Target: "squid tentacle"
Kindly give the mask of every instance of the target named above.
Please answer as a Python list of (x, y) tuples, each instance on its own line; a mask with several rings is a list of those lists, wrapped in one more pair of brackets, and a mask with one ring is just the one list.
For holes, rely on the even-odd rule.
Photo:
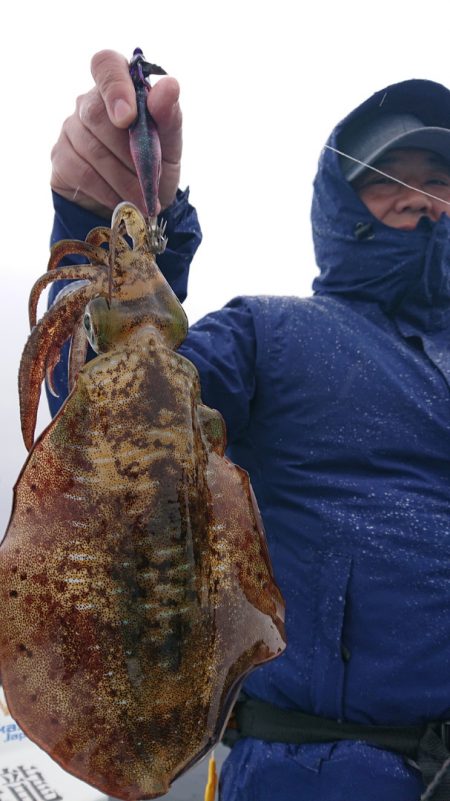
[(59, 397), (58, 393), (55, 388), (53, 378), (55, 369), (60, 359), (60, 349), (54, 346), (51, 346), (47, 354), (46, 365), (46, 372), (45, 379), (46, 385), (51, 395), (56, 398)]
[(90, 262), (108, 266), (108, 252), (102, 248), (91, 244), (89, 242), (78, 240), (61, 240), (53, 245), (51, 249), (47, 270), (48, 271), (55, 269), (63, 258), (70, 255), (78, 255), (85, 256)]
[[(96, 247), (106, 244), (110, 245), (111, 233), (111, 229), (100, 226), (91, 230), (86, 237), (86, 242)], [(116, 252), (120, 254), (130, 249), (129, 246), (124, 237), (118, 236), (116, 240), (117, 244), (116, 248)], [(106, 249), (104, 252), (107, 253)]]
[(78, 373), (85, 363), (88, 349), (88, 341), (83, 324), (84, 310), (79, 319), (75, 324), (71, 339), (69, 355), (68, 376), (69, 392), (73, 389)]
[(143, 249), (148, 243), (148, 228), (142, 216), (137, 217), (135, 206), (125, 201), (117, 206), (112, 216), (110, 249), (117, 250), (117, 246), (122, 238), (121, 233), (121, 228), (124, 227), (127, 235), (130, 237), (133, 243), (133, 248), (139, 250)]
[(95, 267), (91, 264), (81, 265), (72, 265), (51, 270), (44, 274), (36, 281), (31, 290), (29, 301), (29, 319), (31, 328), (36, 325), (37, 307), (40, 297), (43, 291), (51, 282), (62, 280), (78, 280), (87, 279), (97, 283), (101, 283), (100, 279), (106, 278), (106, 273), (103, 268)]
[(64, 343), (70, 336), (76, 321), (80, 319), (86, 305), (94, 297), (100, 294), (97, 284), (88, 284), (81, 287), (76, 291), (65, 296), (47, 311), (39, 322), (33, 329), (27, 341), (22, 356), (19, 371), (19, 390), (20, 412), (22, 432), (25, 445), (29, 451), (33, 444), (41, 387), (49, 362), (53, 369), (56, 363), (54, 354), (59, 352)]
[(85, 242), (95, 247), (98, 247), (106, 243), (107, 244), (109, 243), (110, 235), (110, 228), (103, 226), (97, 226), (89, 231), (86, 237)]

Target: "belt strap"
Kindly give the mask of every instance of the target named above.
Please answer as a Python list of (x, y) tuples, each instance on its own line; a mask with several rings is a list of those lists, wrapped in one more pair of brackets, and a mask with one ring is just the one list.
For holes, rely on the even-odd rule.
[(395, 751), (413, 759), (417, 757), (418, 746), (425, 730), (425, 726), (409, 726), (405, 727), (387, 726), (374, 726), (343, 722), (304, 713), (298, 710), (284, 709), (241, 693), (234, 707), (233, 714), (223, 739), (226, 745), (232, 745), (241, 737), (251, 737), (272, 742), (299, 744), (330, 742), (341, 740), (361, 740), (382, 748)]
[(396, 752), (403, 756), (415, 761), (422, 773), (426, 789), (422, 797), (423, 801), (450, 801), (450, 752), (446, 741), (445, 728), (448, 732), (449, 725), (436, 722), (421, 725), (400, 727), (394, 726), (374, 726), (338, 721), (304, 713), (298, 710), (285, 709), (251, 697), (241, 691), (223, 737), (224, 744), (231, 747), (242, 737), (251, 737), (265, 741), (298, 744), (306, 744), (338, 741), (343, 740), (359, 740), (384, 749)]

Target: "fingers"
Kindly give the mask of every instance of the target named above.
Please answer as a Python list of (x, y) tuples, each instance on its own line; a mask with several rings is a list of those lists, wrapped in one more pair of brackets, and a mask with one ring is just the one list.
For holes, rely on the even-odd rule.
[[(107, 218), (116, 205), (124, 199), (134, 203), (143, 213), (145, 209), (129, 146), (128, 127), (135, 118), (137, 112), (134, 86), (129, 75), (128, 63), (122, 55), (110, 50), (103, 50), (92, 58), (92, 71), (96, 84), (93, 89), (78, 98), (74, 114), (65, 121), (59, 138), (52, 152), (52, 188), (61, 195)], [(161, 142), (162, 166), (159, 195), (163, 210), (173, 201), (178, 186), (182, 145), (182, 118), (179, 102), (179, 84), (174, 78), (166, 77), (156, 82), (149, 93), (148, 107), (157, 125)]]
[(161, 143), (162, 159), (162, 168), (159, 193), (161, 205), (163, 209), (170, 205), (174, 198), (179, 181), (182, 150), (182, 114), (179, 102), (180, 86), (173, 77), (162, 78), (152, 87), (148, 97), (148, 108), (157, 125)]
[(52, 151), (52, 171), (51, 186), (59, 194), (102, 216), (109, 217), (112, 210), (124, 197), (143, 209), (143, 203), (130, 154), (126, 118), (125, 129), (118, 128), (110, 119), (119, 99), (135, 104), (129, 115), (132, 121), (136, 113), (134, 88), (128, 74), (128, 67), (124, 57), (111, 51), (103, 51), (92, 58), (92, 67), (97, 85), (86, 94), (77, 99), (75, 112), (65, 121), (59, 139)]
[[(118, 128), (110, 120), (102, 96), (96, 86), (86, 94), (77, 98), (75, 114), (67, 120), (64, 126), (69, 137), (78, 151), (84, 146), (86, 150), (91, 149), (95, 154), (97, 140), (102, 143), (129, 169), (133, 168), (128, 139), (128, 131)], [(81, 141), (86, 137), (86, 142)]]
[(144, 212), (143, 200), (134, 170), (123, 161), (117, 154), (121, 148), (111, 149), (84, 127), (78, 117), (74, 115), (65, 122), (59, 139), (52, 152), (52, 176), (51, 183), (54, 190), (68, 199), (102, 216), (109, 217), (113, 208), (125, 198), (134, 203)]
[(137, 114), (134, 88), (129, 73), (128, 63), (123, 55), (111, 50), (103, 50), (94, 55), (91, 62), (91, 72), (104, 103), (109, 118), (112, 123), (120, 128), (127, 128), (134, 119)]
[(182, 139), (181, 135), (182, 129), (182, 115), (179, 102), (180, 87), (175, 78), (167, 77), (159, 80), (152, 88), (148, 96), (148, 108), (157, 125), (159, 135), (165, 147), (165, 160), (172, 162), (177, 162), (181, 159)]
[(133, 202), (144, 212), (143, 201), (129, 150), (128, 132), (115, 127), (109, 120), (102, 97), (96, 87), (78, 99), (75, 113), (65, 121), (59, 138), (52, 152), (52, 188), (61, 195), (98, 214), (108, 217), (115, 206), (125, 198)]

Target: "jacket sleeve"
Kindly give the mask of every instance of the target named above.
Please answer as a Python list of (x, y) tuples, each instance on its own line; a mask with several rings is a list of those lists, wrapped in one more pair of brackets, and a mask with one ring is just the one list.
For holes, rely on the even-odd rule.
[[(202, 239), (202, 235), (195, 208), (189, 202), (189, 188), (183, 191), (179, 190), (172, 205), (162, 213), (161, 218), (166, 221), (166, 234), (168, 242), (165, 252), (157, 257), (158, 265), (182, 303), (187, 293), (188, 275), (191, 261)], [(88, 232), (96, 226), (110, 224), (107, 220), (91, 213), (53, 192), (55, 215), (51, 239), (51, 245), (62, 239), (77, 239), (84, 240)], [(54, 371), (54, 385), (59, 397), (55, 397), (47, 391), (48, 402), (52, 416), (56, 414), (68, 394), (68, 384), (67, 369), (69, 345), (67, 342), (61, 353), (61, 359)], [(63, 287), (65, 282), (54, 282), (49, 294), (49, 306), (53, 303), (57, 294)], [(85, 259), (76, 256), (72, 256), (61, 263), (66, 264), (81, 262)], [(91, 350), (89, 357), (94, 355)]]
[(196, 365), (200, 375), (202, 400), (205, 404), (220, 411), (226, 422), (228, 443), (232, 444), (243, 432), (248, 424), (251, 407), (256, 388), (257, 339), (255, 333), (254, 316), (252, 298), (238, 297), (231, 301), (223, 308), (204, 317), (190, 328), (187, 338), (178, 351)]

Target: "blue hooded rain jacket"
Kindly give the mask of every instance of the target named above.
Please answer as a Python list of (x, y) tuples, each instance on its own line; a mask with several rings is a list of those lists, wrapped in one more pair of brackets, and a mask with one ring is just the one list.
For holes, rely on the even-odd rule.
[[(372, 216), (343, 178), (337, 153), (324, 148), (315, 184), (312, 223), (319, 272), (313, 297), (239, 297), (194, 325), (180, 351), (195, 363), (200, 373), (204, 402), (220, 410), (227, 423), (230, 458), (248, 470), (262, 512), (275, 574), (286, 601), (288, 648), (280, 658), (256, 670), (246, 681), (246, 692), (277, 705), (340, 720), (366, 724), (405, 725), (450, 718), (450, 250), (450, 219), (445, 215), (434, 225), (423, 219), (412, 233), (387, 227)], [(357, 741), (296, 746), (244, 738), (234, 746), (221, 775), (221, 801), (376, 801), (416, 801), (424, 789), (419, 770), (400, 755)], [(407, 81), (377, 93), (344, 121), (370, 109), (413, 112), (427, 124), (450, 127), (450, 91), (429, 81)], [(169, 250), (159, 262), (180, 296), (184, 298), (187, 267), (200, 238), (194, 211), (181, 194), (169, 214)], [(68, 236), (82, 238), (99, 220), (57, 197), (53, 240)], [(56, 381), (65, 397), (65, 364), (59, 366)], [(340, 124), (328, 142), (338, 147)]]

